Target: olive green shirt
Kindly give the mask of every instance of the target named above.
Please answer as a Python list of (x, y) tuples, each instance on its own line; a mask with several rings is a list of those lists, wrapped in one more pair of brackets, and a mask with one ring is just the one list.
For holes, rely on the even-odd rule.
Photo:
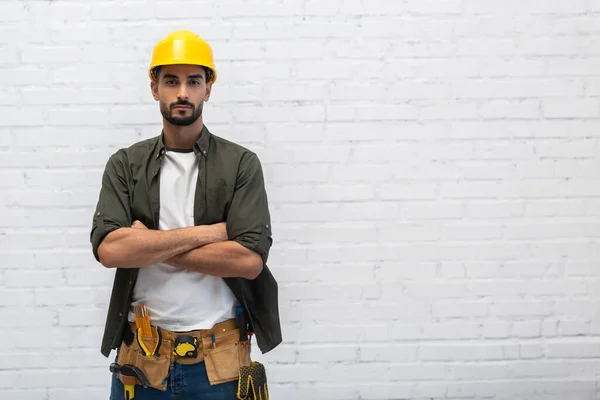
[[(265, 353), (271, 350), (282, 341), (278, 307), (278, 285), (266, 264), (272, 242), (271, 222), (261, 164), (256, 154), (241, 146), (214, 135), (204, 126), (200, 137), (193, 147), (194, 152), (199, 159), (199, 172), (195, 190), (194, 225), (204, 225), (225, 222), (228, 238), (259, 254), (263, 260), (263, 271), (254, 281), (240, 278), (223, 278), (239, 302), (247, 309), (259, 348)], [(102, 184), (90, 234), (93, 254), (99, 262), (98, 247), (107, 234), (122, 227), (130, 227), (135, 220), (139, 220), (150, 229), (158, 229), (160, 204), (159, 173), (166, 150), (162, 135), (136, 143), (127, 148), (119, 150), (108, 159), (102, 179)], [(125, 269), (117, 268), (101, 348), (101, 353), (108, 357), (112, 349), (120, 347), (134, 288), (139, 268)]]

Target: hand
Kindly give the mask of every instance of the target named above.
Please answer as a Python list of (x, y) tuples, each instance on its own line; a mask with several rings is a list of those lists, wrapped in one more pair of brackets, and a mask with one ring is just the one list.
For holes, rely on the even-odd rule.
[(148, 229), (143, 223), (138, 220), (134, 221), (131, 227), (131, 228), (140, 229)]

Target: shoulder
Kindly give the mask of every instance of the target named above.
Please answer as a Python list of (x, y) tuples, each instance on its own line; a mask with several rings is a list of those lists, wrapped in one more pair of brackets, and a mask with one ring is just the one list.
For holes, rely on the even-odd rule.
[(226, 139), (222, 137), (211, 133), (211, 141), (210, 146), (215, 148), (215, 150), (225, 151), (229, 153), (236, 154), (255, 154), (251, 150), (239, 144), (232, 141)]
[(124, 166), (124, 165), (140, 163), (154, 153), (160, 137), (158, 136), (134, 143), (127, 147), (121, 148), (111, 154), (108, 160), (108, 164)]
[(238, 160), (238, 162), (243, 164), (250, 161), (260, 162), (259, 161), (257, 154), (246, 147), (211, 133), (210, 151), (228, 158)]

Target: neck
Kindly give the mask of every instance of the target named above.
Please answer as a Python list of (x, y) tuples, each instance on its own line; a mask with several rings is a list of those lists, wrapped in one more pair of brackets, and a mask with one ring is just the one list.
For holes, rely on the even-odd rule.
[(177, 126), (172, 124), (165, 120), (163, 122), (164, 143), (168, 148), (183, 149), (189, 149), (193, 147), (193, 145), (200, 137), (204, 126), (202, 116), (200, 116), (192, 125), (184, 126)]

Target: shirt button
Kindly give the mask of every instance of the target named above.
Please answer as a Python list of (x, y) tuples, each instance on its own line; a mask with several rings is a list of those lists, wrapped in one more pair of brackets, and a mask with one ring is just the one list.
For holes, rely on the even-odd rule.
[(100, 212), (99, 211), (96, 215), (96, 216), (100, 216)]
[(119, 317), (122, 317), (123, 315), (123, 314), (121, 311), (119, 314)]
[(267, 225), (265, 225), (266, 228), (270, 228), (269, 227), (268, 223)]

